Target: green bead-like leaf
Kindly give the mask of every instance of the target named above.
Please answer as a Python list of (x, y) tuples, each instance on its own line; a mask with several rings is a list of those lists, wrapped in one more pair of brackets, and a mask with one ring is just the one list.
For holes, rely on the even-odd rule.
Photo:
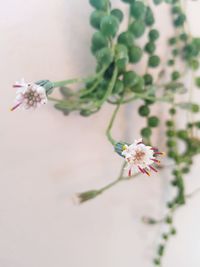
[(95, 32), (92, 37), (92, 46), (95, 52), (96, 49), (96, 51), (104, 47), (108, 46), (108, 39), (100, 32)]
[(141, 132), (142, 137), (147, 138), (149, 138), (150, 137), (152, 133), (151, 128), (147, 127), (146, 127), (142, 129)]
[(124, 69), (128, 63), (129, 62), (128, 51), (126, 46), (122, 44), (117, 44), (115, 47), (115, 59), (116, 65), (120, 71), (121, 70)]
[(141, 93), (144, 89), (144, 79), (142, 77), (138, 76), (138, 80), (136, 84), (137, 85), (135, 85), (130, 88), (132, 92), (139, 93)]
[(122, 22), (124, 16), (122, 11), (119, 9), (114, 9), (111, 11), (111, 15), (112, 15), (117, 18), (119, 22)]
[(152, 29), (151, 31), (150, 29), (149, 35), (148, 35), (150, 40), (152, 41), (156, 41), (159, 37), (159, 35), (160, 35), (158, 30), (154, 29)]
[(145, 25), (144, 21), (140, 20), (135, 20), (129, 27), (130, 32), (132, 32), (132, 34), (136, 37), (134, 38), (138, 38), (140, 37), (144, 34), (145, 30)]
[(134, 45), (131, 47), (130, 46), (129, 53), (129, 59), (131, 63), (138, 63), (142, 57), (143, 53), (142, 49), (138, 46)]
[(151, 41), (152, 42), (148, 42), (145, 46), (145, 51), (150, 54), (153, 54), (155, 51), (156, 47), (155, 43)]
[(103, 34), (104, 35), (108, 37), (114, 37), (116, 34), (118, 30), (119, 26), (119, 22), (117, 18), (111, 15), (107, 16), (106, 16), (101, 20), (101, 24), (100, 27), (101, 31)]
[(121, 44), (123, 44), (128, 47), (132, 46), (134, 41), (134, 35), (129, 31), (125, 31), (127, 32), (122, 32), (118, 37), (118, 42)]
[(112, 63), (113, 59), (113, 51), (109, 48), (104, 48), (100, 49), (98, 52), (97, 50), (96, 57), (99, 64), (100, 62), (100, 64), (105, 66), (106, 65), (110, 65), (108, 64)]
[(107, 0), (89, 0), (90, 4), (95, 8), (101, 10), (105, 10), (107, 8), (108, 2)]
[(164, 0), (153, 0), (154, 4), (157, 5), (161, 4), (163, 1)]
[(135, 86), (137, 83), (139, 78), (137, 74), (133, 71), (128, 71), (124, 73), (123, 80), (125, 88), (126, 87), (130, 87), (128, 88)]
[(146, 7), (143, 2), (139, 1), (135, 1), (131, 6), (131, 15), (136, 19), (143, 19), (145, 17), (146, 11)]
[(146, 11), (145, 20), (145, 24), (148, 26), (152, 26), (155, 22), (154, 15), (151, 8), (149, 7), (147, 7)]
[(153, 79), (152, 75), (147, 73), (148, 74), (146, 74), (143, 76), (145, 84), (146, 85), (151, 85), (153, 83)]
[(102, 11), (96, 10), (92, 12), (90, 16), (90, 24), (96, 29), (100, 29), (100, 26), (102, 18), (106, 16), (106, 13)]
[(152, 116), (148, 118), (148, 126), (151, 127), (157, 127), (159, 124), (159, 118), (156, 116)]
[(124, 85), (122, 81), (118, 79), (115, 84), (113, 91), (114, 94), (119, 94), (123, 93), (124, 89)]
[(151, 55), (153, 56), (150, 56), (148, 61), (148, 65), (153, 68), (157, 67), (160, 63), (160, 59), (159, 56), (155, 55)]

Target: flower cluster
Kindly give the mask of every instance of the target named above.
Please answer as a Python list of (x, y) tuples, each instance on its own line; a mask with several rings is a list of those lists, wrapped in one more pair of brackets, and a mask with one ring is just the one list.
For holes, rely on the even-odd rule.
[(11, 112), (12, 111), (20, 107), (26, 109), (34, 108), (32, 109), (34, 109), (38, 107), (43, 104), (45, 104), (47, 103), (47, 99), (46, 92), (45, 88), (35, 83), (26, 83), (24, 79), (23, 78), (20, 82), (16, 82), (13, 86), (15, 88), (17, 88), (16, 94), (16, 98), (14, 106), (11, 108)]
[(150, 146), (145, 145), (142, 141), (142, 139), (137, 139), (139, 140), (135, 140), (133, 144), (129, 145), (125, 144), (123, 145), (121, 154), (125, 159), (127, 163), (129, 171), (128, 170), (128, 175), (131, 176), (133, 172), (136, 173), (136, 172), (140, 172), (149, 176), (150, 176), (150, 171), (158, 172), (157, 171), (157, 169), (152, 165), (157, 164), (161, 163), (160, 162), (156, 157), (159, 155), (163, 155), (164, 153), (163, 152), (159, 152), (158, 149)]

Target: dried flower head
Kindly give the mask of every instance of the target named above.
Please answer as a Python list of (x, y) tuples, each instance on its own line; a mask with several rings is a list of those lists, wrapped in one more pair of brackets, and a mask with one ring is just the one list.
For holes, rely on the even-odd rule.
[(130, 177), (132, 175), (132, 171), (136, 172), (140, 171), (141, 173), (146, 174), (150, 177), (150, 172), (151, 170), (155, 172), (157, 172), (156, 168), (151, 165), (156, 164), (154, 163), (159, 164), (160, 162), (161, 161), (157, 160), (156, 156), (161, 155), (163, 155), (163, 153), (158, 151), (158, 149), (145, 145), (142, 141), (142, 139), (138, 139), (140, 140), (135, 140), (133, 144), (129, 145), (124, 145), (122, 149), (124, 150), (120, 153), (124, 156), (126, 161), (127, 161), (129, 171), (128, 173)]
[(92, 199), (96, 197), (97, 195), (101, 194), (101, 191), (99, 190), (90, 190), (92, 191), (88, 191), (81, 193), (76, 194), (73, 198), (73, 202), (76, 204), (80, 204), (87, 201)]
[(18, 89), (16, 93), (16, 97), (15, 104), (11, 109), (11, 112), (19, 107), (26, 109), (34, 108), (34, 109), (43, 104), (47, 104), (47, 100), (46, 91), (44, 87), (34, 83), (26, 83), (23, 78), (20, 82), (16, 82), (13, 86), (13, 87)]

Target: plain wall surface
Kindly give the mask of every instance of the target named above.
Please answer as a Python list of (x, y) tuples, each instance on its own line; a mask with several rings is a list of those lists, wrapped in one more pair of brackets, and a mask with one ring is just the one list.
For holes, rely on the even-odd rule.
[[(170, 188), (165, 189), (169, 179), (170, 169), (150, 178), (141, 177), (131, 181), (123, 182), (96, 199), (81, 206), (75, 206), (72, 200), (74, 193), (103, 186), (116, 179), (122, 161), (113, 151), (104, 134), (113, 109), (113, 107), (105, 105), (99, 113), (89, 118), (82, 118), (76, 114), (65, 117), (53, 108), (52, 102), (36, 111), (24, 111), (8, 112), (16, 92), (12, 87), (13, 82), (23, 77), (29, 82), (47, 78), (53, 81), (92, 74), (95, 63), (89, 51), (91, 35), (93, 31), (89, 25), (89, 15), (92, 10), (87, 1), (81, 0), (17, 0), (7, 0), (1, 3), (0, 16), (0, 30), (1, 34), (0, 57), (1, 88), (0, 93), (0, 260), (0, 267), (133, 267), (150, 267), (159, 239), (160, 227), (148, 226), (141, 223), (141, 216), (146, 215), (162, 216), (165, 211), (165, 201), (170, 198)], [(200, 267), (200, 195), (188, 201), (187, 205), (179, 210), (175, 218), (178, 234), (169, 243), (163, 265), (165, 267)], [(121, 110), (114, 129), (115, 138), (127, 138), (131, 141), (138, 138), (140, 120), (135, 114), (136, 106)], [(158, 51), (161, 56), (166, 56), (165, 38), (173, 32), (168, 21), (169, 12), (165, 4), (156, 11), (162, 28)], [(187, 0), (189, 18), (192, 31), (195, 35), (200, 35), (199, 22), (200, 2)], [(191, 191), (200, 185), (198, 157), (191, 174), (186, 177), (187, 191)], [(113, 1), (115, 6), (127, 7), (119, 1)], [(158, 133), (158, 139), (162, 139), (161, 133)]]

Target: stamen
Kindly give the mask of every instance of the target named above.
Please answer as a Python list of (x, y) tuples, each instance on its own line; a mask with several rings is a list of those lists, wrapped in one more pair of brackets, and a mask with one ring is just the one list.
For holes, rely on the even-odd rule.
[(131, 171), (131, 169), (129, 169), (128, 174), (129, 178), (132, 174)]
[(153, 154), (160, 155), (165, 155), (165, 153), (163, 152), (156, 152)]
[(10, 111), (13, 111), (19, 107), (22, 103), (21, 102), (15, 105), (15, 106), (10, 109)]
[(158, 149), (154, 147), (152, 147), (151, 150), (158, 151)]
[(150, 176), (150, 173), (145, 169), (143, 169), (144, 172), (149, 176)]
[(145, 173), (144, 170), (145, 169), (142, 169), (139, 165), (138, 167), (139, 171), (143, 173)]
[(158, 172), (158, 170), (157, 170), (153, 167), (150, 165), (149, 164), (150, 169), (154, 171), (154, 172)]
[(142, 140), (141, 142), (138, 142), (137, 145), (142, 144), (143, 144)]
[(16, 84), (12, 86), (14, 87), (12, 88), (21, 88), (23, 86), (21, 85)]
[(153, 161), (157, 163), (158, 164), (160, 164), (160, 161), (156, 159), (150, 159)]

